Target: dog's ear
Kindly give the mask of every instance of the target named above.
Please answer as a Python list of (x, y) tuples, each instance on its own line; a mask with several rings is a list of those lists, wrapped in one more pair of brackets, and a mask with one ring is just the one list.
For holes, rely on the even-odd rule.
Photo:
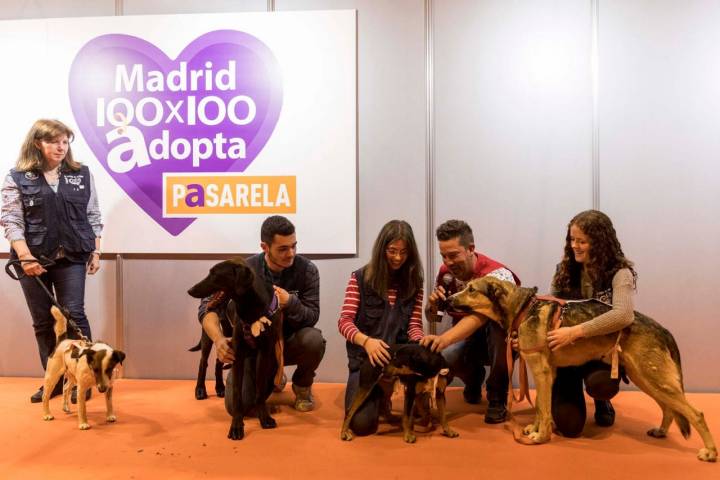
[(111, 359), (117, 363), (115, 364), (122, 364), (122, 363), (126, 357), (125, 353), (119, 350), (113, 350), (112, 354)]
[(482, 292), (494, 303), (498, 302), (506, 293), (497, 279), (493, 277), (487, 277), (483, 283), (485, 287), (485, 292)]
[(244, 295), (247, 291), (249, 287), (253, 284), (254, 280), (254, 274), (252, 270), (248, 266), (243, 263), (234, 265), (235, 273), (235, 280), (234, 284), (235, 292), (238, 296)]
[(83, 351), (80, 355), (81, 356), (85, 355), (87, 357), (87, 361), (88, 365), (92, 365), (95, 359), (95, 357), (96, 351), (89, 348)]
[(78, 359), (82, 354), (81, 350), (75, 345), (72, 345), (71, 350), (71, 358), (76, 359)]

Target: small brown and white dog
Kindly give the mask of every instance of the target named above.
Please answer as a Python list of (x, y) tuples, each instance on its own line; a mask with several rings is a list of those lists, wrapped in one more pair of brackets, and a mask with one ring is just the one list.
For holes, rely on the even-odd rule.
[(63, 411), (70, 414), (69, 403), (72, 387), (77, 384), (78, 412), (79, 429), (86, 430), (90, 428), (86, 413), (86, 398), (84, 392), (96, 385), (100, 393), (105, 393), (107, 413), (106, 418), (108, 422), (116, 422), (116, 417), (112, 408), (113, 372), (117, 365), (122, 363), (126, 355), (121, 351), (115, 350), (106, 343), (98, 342), (90, 344), (82, 340), (67, 339), (67, 319), (59, 309), (53, 306), (50, 311), (55, 320), (56, 347), (48, 359), (45, 377), (43, 396), (43, 419), (47, 421), (55, 419), (49, 409), (50, 393), (65, 374), (66, 380), (63, 390)]

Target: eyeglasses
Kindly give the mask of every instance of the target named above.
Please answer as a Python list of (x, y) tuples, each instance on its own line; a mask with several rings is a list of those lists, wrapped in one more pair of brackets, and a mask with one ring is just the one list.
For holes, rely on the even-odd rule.
[(399, 256), (401, 257), (405, 257), (408, 255), (408, 251), (405, 249), (400, 250), (392, 248), (388, 248), (387, 250), (386, 248), (386, 253), (388, 256), (395, 257)]

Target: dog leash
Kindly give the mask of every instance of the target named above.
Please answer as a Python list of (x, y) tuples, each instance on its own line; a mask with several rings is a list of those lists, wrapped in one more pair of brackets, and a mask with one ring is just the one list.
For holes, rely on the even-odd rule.
[[(44, 268), (53, 266), (57, 263), (41, 255), (40, 259), (27, 260), (17, 259), (8, 261), (5, 267), (6, 273), (13, 279), (18, 281), (27, 276), (22, 267), (22, 263), (38, 263)], [(67, 320), (74, 333), (83, 341), (88, 344), (92, 345), (92, 341), (84, 335), (72, 318), (68, 309), (59, 304), (55, 296), (49, 290), (39, 276), (33, 276), (40, 286), (50, 299), (52, 304), (60, 310)], [(15, 267), (13, 274), (13, 267)]]

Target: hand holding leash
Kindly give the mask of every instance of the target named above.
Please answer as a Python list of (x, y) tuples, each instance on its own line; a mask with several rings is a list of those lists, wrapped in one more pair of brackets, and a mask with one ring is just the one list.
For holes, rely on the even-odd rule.
[(363, 345), (373, 366), (383, 366), (389, 363), (391, 359), (389, 351), (388, 352), (389, 346), (382, 340), (369, 337), (365, 341)]
[[(15, 280), (19, 280), (25, 276), (38, 277), (47, 271), (44, 267), (55, 265), (53, 261), (43, 257), (42, 259), (37, 259), (29, 253), (21, 259), (9, 260), (5, 266), (5, 270), (8, 275)], [(19, 268), (16, 268), (19, 266), (22, 270), (21, 272)]]
[(25, 275), (30, 276), (37, 276), (41, 275), (46, 272), (46, 269), (39, 263), (35, 257), (30, 254), (24, 258), (19, 260), (22, 268)]
[(289, 301), (290, 293), (284, 289), (278, 286), (272, 285), (278, 298), (279, 303), (281, 309), (284, 309)]

